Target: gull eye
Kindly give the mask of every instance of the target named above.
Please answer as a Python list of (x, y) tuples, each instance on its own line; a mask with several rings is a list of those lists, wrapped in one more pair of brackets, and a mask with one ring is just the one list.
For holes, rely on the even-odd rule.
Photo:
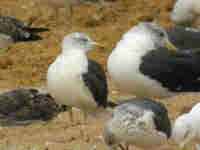
[(88, 42), (89, 40), (85, 38), (81, 38), (80, 40), (84, 42)]
[(162, 37), (166, 36), (165, 35), (163, 32), (159, 32), (159, 36)]

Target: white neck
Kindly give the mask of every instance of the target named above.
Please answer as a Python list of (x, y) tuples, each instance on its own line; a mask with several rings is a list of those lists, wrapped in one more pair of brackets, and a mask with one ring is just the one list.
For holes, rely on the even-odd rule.
[(121, 45), (116, 47), (119, 47), (115, 50), (125, 51), (123, 52), (127, 51), (137, 53), (141, 55), (143, 55), (147, 52), (155, 48), (154, 43), (150, 36), (146, 35), (142, 33), (139, 32), (134, 34), (129, 34), (125, 35), (123, 39), (117, 44)]
[(85, 51), (82, 49), (78, 47), (70, 47), (72, 48), (68, 47), (66, 50), (66, 48), (61, 50), (63, 51), (60, 53), (64, 56), (68, 56), (77, 55), (85, 55)]

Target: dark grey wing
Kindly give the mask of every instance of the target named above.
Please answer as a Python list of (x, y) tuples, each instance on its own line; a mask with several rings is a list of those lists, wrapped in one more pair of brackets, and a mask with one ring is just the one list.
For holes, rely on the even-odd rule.
[(5, 16), (0, 16), (0, 33), (6, 34), (10, 36), (13, 40), (17, 42), (20, 41), (29, 41), (40, 40), (42, 39), (40, 36), (33, 34), (39, 32), (44, 32), (49, 30), (46, 28), (35, 28), (25, 27), (22, 21), (18, 20), (17, 19)]
[(196, 48), (200, 48), (200, 30), (198, 29), (189, 28), (179, 27), (169, 27), (171, 28), (167, 28), (166, 31), (168, 35), (169, 39), (177, 48), (182, 49)]
[(142, 57), (142, 63), (140, 64), (140, 68), (139, 68), (142, 73), (150, 78), (159, 81), (166, 89), (167, 87), (169, 91), (178, 92), (200, 91), (200, 66), (199, 68), (200, 60), (200, 54), (197, 50), (191, 52), (187, 51), (168, 51), (168, 50), (164, 48), (160, 48), (160, 50), (154, 50), (150, 52), (146, 55)]
[(57, 114), (63, 110), (63, 109), (56, 104), (54, 100), (50, 95), (42, 93), (35, 89), (15, 89), (17, 90), (13, 90), (0, 94), (0, 121), (1, 125), (2, 123), (6, 125), (14, 124), (14, 125), (18, 124), (22, 124), (27, 122), (31, 123), (31, 121), (48, 120), (53, 118), (58, 115)]
[(83, 74), (82, 76), (85, 84), (88, 87), (91, 92), (96, 103), (100, 106), (106, 107), (107, 105), (107, 98), (108, 94), (107, 81), (105, 73), (101, 66), (99, 64), (92, 60), (88, 60), (88, 72)]
[(18, 26), (25, 26), (25, 23), (23, 21), (7, 16), (0, 16), (0, 22), (9, 22)]
[(153, 119), (154, 119), (154, 124), (155, 122), (156, 128), (159, 131), (161, 131), (163, 132), (167, 135), (168, 139), (171, 135), (171, 124), (168, 115), (168, 111), (165, 106), (161, 103), (156, 101), (154, 101), (151, 99), (139, 99), (135, 98), (137, 99), (130, 99), (122, 101), (121, 101), (119, 105), (126, 104), (135, 105), (142, 108), (147, 110), (151, 110), (155, 115)]

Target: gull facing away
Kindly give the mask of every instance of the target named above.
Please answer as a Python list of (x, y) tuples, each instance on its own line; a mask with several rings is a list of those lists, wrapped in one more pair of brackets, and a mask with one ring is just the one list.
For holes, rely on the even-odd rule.
[(178, 50), (170, 51), (166, 48), (166, 44), (172, 48), (175, 48), (169, 44), (167, 33), (157, 24), (144, 22), (138, 24), (132, 28), (126, 33), (123, 36), (109, 56), (107, 64), (107, 68), (110, 76), (113, 82), (123, 91), (134, 95), (138, 97), (153, 97), (162, 98), (172, 96), (182, 92), (200, 92), (200, 70), (199, 66), (200, 62), (200, 49), (190, 50)]
[(171, 126), (170, 121), (168, 117), (168, 112), (164, 105), (159, 102), (154, 101), (150, 99), (130, 99), (121, 102), (118, 106), (114, 108), (113, 113), (112, 119), (107, 122), (103, 130), (103, 135), (105, 143), (113, 150), (116, 150), (118, 146), (122, 149), (125, 149), (120, 143), (125, 143), (127, 150), (129, 149), (129, 145), (134, 145), (141, 148), (146, 149), (153, 149), (162, 146), (167, 143), (168, 138), (170, 138), (171, 134)]
[(20, 89), (14, 89), (0, 94), (0, 125), (3, 126), (9, 126), (24, 125), (32, 123), (38, 121), (47, 121), (52, 119), (56, 117), (59, 113), (64, 111), (64, 109), (60, 106), (56, 104), (54, 100), (49, 94), (40, 92), (39, 90), (35, 89), (22, 89), (18, 88)]
[(17, 19), (6, 16), (0, 16), (0, 48), (4, 49), (8, 49), (8, 47), (9, 43), (18, 42), (25, 42), (41, 40), (43, 38), (38, 35), (35, 35), (35, 33), (41, 32), (45, 32), (49, 30), (46, 28), (33, 28), (25, 25), (21, 20), (17, 20)]
[[(193, 106), (193, 107), (190, 111), (190, 112), (184, 114), (178, 117), (175, 121), (172, 134), (172, 138), (174, 139), (181, 149), (182, 150), (184, 150), (184, 147), (189, 141), (194, 140), (198, 145), (200, 144), (199, 139), (200, 141), (200, 107), (200, 103), (198, 103)], [(198, 149), (198, 146), (197, 147)]]
[(198, 0), (177, 0), (170, 15), (170, 19), (175, 23), (181, 25), (193, 25), (191, 26), (196, 27), (200, 28), (200, 1)]
[(107, 101), (108, 91), (106, 76), (104, 71), (101, 66), (94, 61), (87, 58), (85, 53), (93, 48), (94, 45), (97, 45), (97, 43), (90, 39), (87, 35), (82, 33), (75, 32), (71, 33), (64, 37), (62, 44), (62, 50), (60, 54), (53, 63), (49, 66), (47, 74), (47, 85), (49, 93), (53, 96), (58, 104), (64, 104), (70, 107), (70, 117), (72, 121), (72, 107), (76, 107), (83, 111), (84, 115), (86, 121), (89, 113), (91, 117), (92, 116), (97, 117), (107, 111), (107, 108), (113, 104)]

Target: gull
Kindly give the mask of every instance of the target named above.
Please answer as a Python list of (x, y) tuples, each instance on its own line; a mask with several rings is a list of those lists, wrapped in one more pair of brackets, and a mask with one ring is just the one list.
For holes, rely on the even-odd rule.
[[(43, 38), (38, 35), (35, 35), (35, 33), (40, 32), (45, 32), (49, 30), (46, 28), (34, 28), (24, 25), (26, 24), (22, 21), (11, 17), (5, 16), (0, 16), (0, 48), (5, 49), (5, 50), (8, 49), (9, 44), (15, 42), (27, 42), (40, 40)], [(29, 26), (31, 24), (30, 22)]]
[(100, 117), (110, 111), (109, 107), (112, 107), (112, 103), (107, 101), (108, 91), (106, 76), (104, 71), (100, 65), (94, 61), (87, 58), (88, 57), (84, 54), (88, 51), (92, 49), (94, 45), (98, 45), (90, 37), (83, 33), (73, 32), (64, 37), (62, 44), (62, 49), (60, 55), (58, 55), (55, 61), (49, 66), (47, 74), (47, 85), (49, 93), (53, 96), (58, 104), (64, 104), (69, 107), (68, 111), (70, 112), (70, 118), (73, 123), (72, 108), (73, 107), (79, 108), (84, 114), (84, 121), (86, 121), (89, 115), (93, 117)]
[(59, 113), (64, 111), (64, 107), (62, 107), (55, 103), (55, 100), (47, 93), (43, 93), (38, 90), (33, 88), (27, 89), (21, 88), (17, 88), (19, 89), (14, 89), (4, 92), (3, 91), (0, 95), (0, 125), (3, 126), (24, 125), (29, 124), (33, 122), (40, 121), (47, 121), (52, 119), (56, 117)]
[(113, 83), (119, 87), (121, 91), (140, 97), (144, 98), (151, 97), (161, 98), (173, 96), (183, 92), (200, 92), (200, 70), (199, 66), (200, 60), (199, 49), (191, 50), (175, 50), (175, 47), (171, 45), (169, 41), (168, 36), (164, 29), (157, 24), (143, 22), (136, 25), (123, 35), (122, 39), (118, 42), (116, 46), (111, 53), (108, 59), (107, 64), (107, 69)]
[(177, 27), (168, 27), (164, 29), (166, 30), (169, 40), (172, 43), (180, 50), (189, 49), (200, 48), (200, 29), (189, 27), (175, 26)]
[(177, 0), (170, 15), (171, 20), (175, 23), (179, 25), (185, 25), (185, 26), (189, 25), (193, 25), (195, 27), (200, 27), (200, 1), (198, 0)]
[[(200, 136), (200, 117), (199, 119), (200, 111), (200, 103), (198, 103), (194, 105), (190, 111), (190, 112), (184, 114), (180, 116), (175, 120), (172, 134), (172, 138), (174, 139), (179, 146), (181, 150), (183, 150), (185, 145), (186, 144), (190, 141), (192, 140), (196, 142), (198, 144), (200, 144), (199, 142)], [(198, 148), (199, 148), (199, 145), (195, 146)]]
[(118, 106), (114, 108), (112, 117), (106, 124), (103, 130), (103, 134), (104, 140), (107, 146), (108, 146), (113, 150), (117, 149), (118, 145), (122, 149), (126, 149), (121, 145), (125, 142), (127, 150), (129, 149), (129, 145), (133, 145), (145, 149), (151, 149), (162, 146), (167, 143), (168, 138), (170, 138), (171, 134), (171, 126), (170, 121), (168, 117), (168, 112), (164, 105), (159, 102), (154, 101), (151, 99), (130, 99), (122, 101)]

